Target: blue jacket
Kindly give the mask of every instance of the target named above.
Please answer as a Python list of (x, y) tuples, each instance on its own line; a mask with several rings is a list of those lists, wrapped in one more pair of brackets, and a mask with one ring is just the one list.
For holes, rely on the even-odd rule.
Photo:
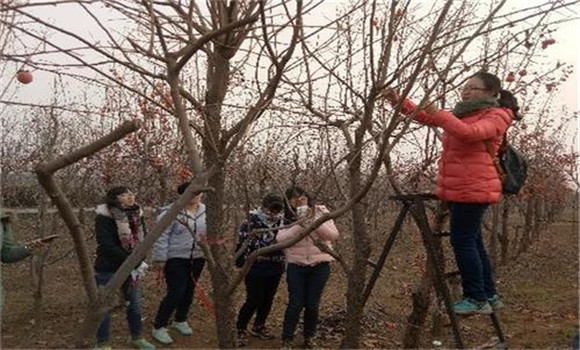
[[(206, 208), (204, 204), (200, 203), (195, 214), (189, 214), (185, 209), (180, 212), (175, 219), (166, 230), (158, 239), (152, 248), (152, 261), (166, 261), (173, 258), (197, 259), (198, 258), (204, 258), (204, 254), (200, 246), (195, 242), (206, 234)], [(161, 213), (156, 220), (159, 221), (169, 208), (168, 206), (161, 208)]]

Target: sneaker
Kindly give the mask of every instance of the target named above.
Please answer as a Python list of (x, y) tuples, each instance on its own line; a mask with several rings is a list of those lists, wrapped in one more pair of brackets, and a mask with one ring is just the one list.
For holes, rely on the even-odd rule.
[(281, 350), (291, 350), (292, 348), (292, 341), (290, 340), (283, 340), (281, 348)]
[(502, 301), (499, 296), (499, 295), (496, 294), (492, 296), (494, 297), (488, 298), (488, 302), (492, 308), (493, 309), (498, 309), (503, 308), (504, 305)]
[(151, 343), (149, 342), (145, 339), (141, 337), (142, 338), (135, 339), (131, 341), (132, 345), (137, 349), (154, 350), (155, 348), (155, 346)]
[(453, 309), (456, 314), (464, 315), (468, 315), (476, 313), (485, 314), (489, 314), (493, 312), (490, 304), (486, 301), (479, 301), (469, 298), (465, 298), (453, 304)]
[(172, 324), (172, 328), (177, 330), (183, 335), (184, 335), (188, 336), (193, 334), (193, 330), (191, 328), (188, 324), (188, 323), (184, 321), (185, 322), (173, 322)]
[(306, 337), (304, 340), (304, 342), (303, 347), (306, 349), (315, 349), (317, 346), (315, 342), (313, 337)]
[(173, 339), (170, 336), (166, 327), (162, 327), (158, 329), (153, 328), (152, 334), (153, 338), (163, 344), (167, 345), (173, 343)]
[(110, 350), (113, 348), (107, 343), (97, 343), (97, 344), (94, 349), (105, 350)]
[(262, 326), (254, 326), (249, 332), (252, 336), (257, 337), (264, 340), (270, 340), (275, 338), (264, 325), (260, 325)]
[(238, 347), (244, 347), (247, 345), (248, 341), (247, 333), (246, 330), (240, 329), (238, 329), (237, 344)]

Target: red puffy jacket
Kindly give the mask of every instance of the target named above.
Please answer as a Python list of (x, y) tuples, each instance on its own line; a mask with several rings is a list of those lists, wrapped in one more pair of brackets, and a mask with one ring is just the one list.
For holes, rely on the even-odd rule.
[[(496, 203), (500, 201), (502, 187), (500, 179), (486, 146), (486, 140), (491, 140), (492, 150), (495, 157), (500, 146), (503, 136), (514, 119), (512, 111), (506, 108), (493, 107), (483, 109), (459, 119), (450, 112), (441, 110), (431, 115), (419, 110), (414, 119), (424, 124), (440, 127), (444, 130), (442, 145), (443, 149), (439, 165), (436, 194), (442, 200), (453, 202), (476, 203)], [(403, 104), (402, 112), (407, 115), (411, 115), (417, 106), (407, 99)]]

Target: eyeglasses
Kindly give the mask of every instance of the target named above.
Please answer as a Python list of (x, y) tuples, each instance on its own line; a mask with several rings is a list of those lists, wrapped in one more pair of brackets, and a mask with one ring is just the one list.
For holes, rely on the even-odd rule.
[(463, 89), (461, 90), (468, 91), (478, 90), (481, 91), (486, 91), (490, 89), (484, 88), (475, 87), (469, 86), (465, 86), (461, 88)]

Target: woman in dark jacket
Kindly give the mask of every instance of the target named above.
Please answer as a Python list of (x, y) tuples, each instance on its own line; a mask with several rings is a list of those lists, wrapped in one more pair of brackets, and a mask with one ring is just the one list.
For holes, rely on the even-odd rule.
[[(121, 186), (110, 189), (106, 197), (106, 204), (99, 205), (96, 209), (95, 228), (97, 243), (97, 255), (95, 264), (96, 278), (98, 286), (107, 284), (131, 252), (143, 239), (146, 231), (142, 211), (135, 201), (135, 196), (127, 187)], [(144, 267), (142, 262), (142, 266), (133, 271), (127, 281), (123, 284), (122, 289), (125, 299), (128, 303), (127, 313), (132, 345), (139, 349), (156, 349), (153, 345), (143, 338), (142, 331), (141, 290), (139, 276)], [(97, 348), (110, 350), (109, 339), (110, 315), (106, 315), (97, 332)]]
[[(285, 268), (283, 251), (278, 251), (265, 255), (260, 255), (253, 264), (245, 278), (246, 300), (239, 312), (237, 321), (238, 337), (238, 346), (247, 346), (247, 326), (254, 313), (256, 314), (253, 326), (249, 332), (253, 336), (266, 340), (274, 338), (269, 331), (265, 324), (271, 309), (274, 297), (277, 291), (280, 280)], [(257, 209), (250, 212), (246, 221), (241, 225), (238, 243), (236, 251), (245, 249), (236, 261), (237, 267), (242, 267), (247, 256), (254, 251), (274, 243), (277, 235), (278, 229), (282, 224), (284, 204), (283, 199), (275, 194), (268, 194), (262, 200), (262, 205)]]

